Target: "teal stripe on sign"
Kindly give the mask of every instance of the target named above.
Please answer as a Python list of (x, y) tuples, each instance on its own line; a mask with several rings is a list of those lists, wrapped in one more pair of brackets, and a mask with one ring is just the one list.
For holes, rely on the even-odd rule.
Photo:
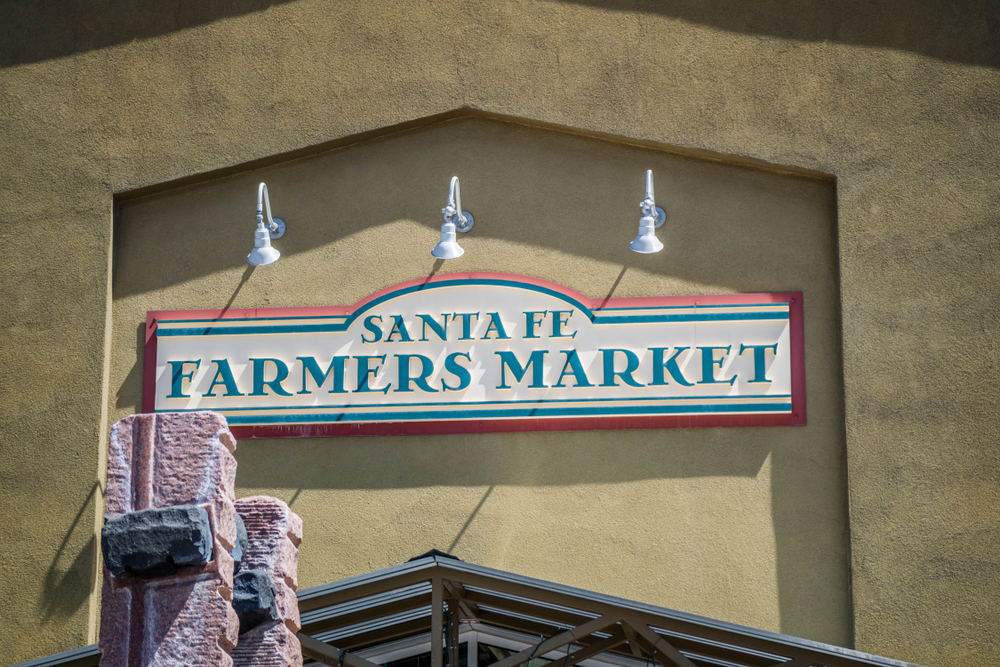
[[(225, 326), (186, 328), (157, 328), (157, 337), (226, 335), (272, 334), (287, 333), (343, 333), (350, 327), (349, 321), (342, 324), (326, 324), (308, 325), (298, 324), (231, 327)], [(594, 317), (593, 324), (620, 324), (688, 322), (736, 321), (789, 320), (788, 312), (751, 312), (749, 313), (709, 313), (620, 316)]]
[(598, 310), (599, 313), (610, 311), (648, 310), (669, 309), (700, 309), (723, 308), (742, 308), (787, 306), (787, 302), (773, 302), (771, 303), (739, 304), (694, 304), (674, 306), (643, 306), (621, 307), (603, 307)]
[(374, 408), (441, 407), (450, 407), (493, 405), (534, 404), (553, 403), (572, 403), (656, 401), (740, 400), (757, 399), (791, 399), (791, 394), (769, 395), (710, 396), (676, 397), (639, 397), (605, 398), (551, 399), (527, 399), (490, 401), (397, 403), (317, 405), (295, 407), (281, 406), (241, 407), (201, 407), (193, 409), (163, 409), (156, 412), (191, 412), (212, 409), (227, 412), (254, 411), (303, 410), (344, 410)]
[(586, 407), (574, 408), (532, 408), (424, 411), (396, 411), (353, 413), (324, 413), (254, 416), (226, 416), (228, 423), (233, 424), (323, 423), (350, 422), (433, 420), (454, 419), (480, 419), (591, 416), (617, 416), (691, 414), (785, 413), (791, 412), (791, 403), (777, 404), (655, 406)]
[(370, 302), (351, 316), (355, 319), (368, 310), (379, 304), (401, 295), (409, 294), (415, 292), (460, 285), (479, 285), (512, 287), (542, 293), (562, 300), (576, 307), (590, 319), (594, 318), (591, 310), (575, 299), (555, 290), (545, 287), (511, 280), (491, 279), (482, 279), (476, 278), (445, 281), (415, 285), (392, 292)]
[(771, 320), (789, 320), (788, 312), (750, 312), (748, 313), (703, 313), (683, 314), (600, 316), (595, 317), (594, 324), (648, 323), (687, 322)]
[(192, 319), (176, 319), (170, 320), (166, 319), (158, 320), (159, 324), (199, 323), (204, 322), (224, 323), (258, 321), (278, 320), (282, 321), (297, 320), (316, 320), (347, 319), (349, 315), (318, 315), (316, 316), (299, 316), (267, 317), (239, 318), (214, 318)]

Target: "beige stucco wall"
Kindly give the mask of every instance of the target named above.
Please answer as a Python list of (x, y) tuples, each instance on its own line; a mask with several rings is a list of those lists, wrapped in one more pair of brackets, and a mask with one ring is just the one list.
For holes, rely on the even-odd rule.
[[(808, 427), (582, 432), (246, 441), (239, 446), (238, 494), (267, 493), (287, 499), (310, 529), (301, 550), (300, 583), (308, 587), (395, 564), (436, 547), (473, 562), (710, 616), (843, 645), (850, 642), (849, 575), (834, 187), (832, 179), (782, 175), (495, 120), (457, 119), (253, 172), (120, 204), (116, 237), (109, 422), (141, 408), (143, 334), (147, 310), (351, 304), (389, 285), (436, 272), (505, 271), (557, 281), (593, 297), (791, 291), (804, 292)], [(274, 244), (284, 253), (277, 264), (251, 269), (244, 259), (251, 244), (256, 183), (267, 181), (275, 213), (286, 220), (290, 231)], [(476, 215), (476, 227), (461, 238), (465, 256), (444, 262), (432, 258), (451, 174), (461, 175), (463, 206)], [(627, 247), (637, 230), (646, 167), (654, 170), (659, 201), (670, 212), (660, 235), (668, 248), (653, 256), (639, 256)]]
[[(989, 3), (921, 4), (777, 3), (761, 8), (724, 0), (702, 3), (475, 2), (381, 5), (374, 2), (246, 1), (135, 9), (117, 4), (7, 3), (0, 9), (0, 244), (6, 257), (0, 265), (0, 499), (0, 596), (4, 601), (0, 660), (19, 661), (94, 641), (96, 532), (106, 416), (120, 410), (114, 384), (111, 273), (115, 195), (466, 106), (590, 131), (762, 160), (835, 175), (843, 328), (844, 416), (850, 527), (850, 618), (857, 648), (932, 665), (990, 663), (1000, 640), (995, 601), (1000, 595), (997, 381), (999, 145), (1000, 41)], [(319, 514), (329, 499), (355, 508), (354, 527), (370, 509), (405, 508), (396, 521), (414, 536), (455, 536), (491, 486), (489, 478), (459, 475), (471, 461), (509, 470), (508, 461), (528, 461), (522, 477), (505, 471), (485, 501), (455, 551), (503, 561), (508, 568), (594, 587), (648, 600), (629, 568), (648, 552), (637, 538), (609, 566), (592, 559), (593, 541), (581, 545), (574, 570), (562, 568), (567, 552), (540, 559), (526, 548), (563, 529), (537, 507), (580, 508), (572, 495), (586, 488), (604, 503), (642, 514), (630, 498), (710, 496), (687, 521), (720, 526), (711, 496), (727, 485), (744, 496), (750, 547), (773, 559), (778, 584), (732, 581), (739, 598), (778, 599), (771, 627), (812, 637), (783, 613), (801, 604), (842, 606), (843, 600), (785, 598), (784, 575), (805, 587), (815, 571), (803, 557), (783, 563), (775, 501), (780, 483), (827, 465), (826, 460), (796, 462), (788, 442), (744, 453), (736, 475), (703, 474), (698, 441), (718, 461), (734, 449), (704, 432), (678, 431), (665, 436), (700, 455), (670, 459), (650, 443), (648, 477), (613, 459), (607, 467), (621, 472), (586, 486), (573, 454), (607, 455), (595, 440), (554, 435), (423, 446), (407, 439), (340, 441), (344, 466), (329, 457), (329, 442), (281, 442), (340, 482), (337, 490), (305, 487), (294, 502)], [(536, 231), (502, 234), (477, 228), (465, 247), (509, 253), (516, 243), (567, 268), (559, 280), (593, 294), (572, 266), (594, 267), (593, 284), (609, 290), (623, 260), (579, 251), (586, 238), (567, 240), (562, 256)], [(379, 525), (305, 555), (304, 571), (340, 567), (352, 541), (374, 559), (356, 566), (367, 570), (411, 554), (410, 545), (385, 539), (390, 527)], [(348, 474), (372, 453), (405, 448), (428, 461), (419, 485), (366, 470), (359, 481)], [(348, 243), (368, 249), (386, 230), (368, 226), (322, 248), (289, 231), (287, 268)], [(382, 226), (423, 248), (432, 236), (433, 209), (423, 218), (382, 208)], [(244, 269), (235, 260), (217, 271), (189, 275), (210, 293), (232, 297)], [(689, 547), (718, 553), (747, 548), (727, 533), (719, 541), (673, 544), (667, 559)], [(242, 470), (261, 469), (272, 442), (242, 444)], [(664, 591), (696, 597), (670, 576), (676, 559), (656, 575)], [(707, 271), (678, 277), (693, 284), (735, 289)], [(253, 272), (237, 299), (267, 292), (263, 273)], [(288, 220), (307, 220), (306, 202), (280, 200)], [(336, 294), (366, 294), (368, 282), (343, 277)], [(790, 507), (790, 533), (831, 517), (805, 518)], [(589, 515), (559, 512), (580, 530), (563, 535), (587, 535)], [(335, 530), (336, 512), (324, 507), (314, 532)], [(245, 486), (280, 487), (291, 501), (293, 484), (245, 480)], [(420, 509), (430, 507), (446, 526), (420, 524)], [(720, 616), (748, 613), (716, 598)], [(516, 517), (522, 532), (500, 531), (504, 517)], [(385, 264), (413, 277), (393, 252)], [(774, 429), (777, 439), (798, 437), (799, 429)], [(436, 467), (448, 449), (456, 469)], [(763, 549), (761, 535), (774, 531), (775, 547)]]

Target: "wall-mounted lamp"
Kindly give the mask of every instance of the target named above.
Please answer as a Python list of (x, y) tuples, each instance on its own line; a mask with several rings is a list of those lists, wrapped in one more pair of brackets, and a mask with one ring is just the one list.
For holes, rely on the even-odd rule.
[(460, 232), (467, 232), (473, 227), (474, 219), (471, 213), (462, 210), (459, 177), (453, 176), (451, 180), (447, 206), (442, 211), (444, 218), (444, 223), (441, 228), (440, 241), (431, 252), (432, 256), (441, 259), (453, 259), (461, 256), (465, 252), (458, 244), (456, 240), (456, 230)]
[(665, 246), (656, 238), (654, 230), (662, 225), (666, 218), (666, 212), (661, 208), (656, 206), (655, 202), (652, 171), (647, 169), (646, 176), (645, 198), (640, 204), (643, 214), (639, 224), (639, 234), (630, 244), (630, 248), (637, 253), (648, 254), (659, 252)]
[[(283, 220), (272, 217), (267, 188), (265, 183), (261, 182), (258, 187), (257, 204), (257, 228), (255, 234), (254, 248), (247, 257), (247, 261), (252, 265), (261, 266), (270, 264), (278, 260), (281, 253), (270, 245), (271, 239), (279, 238), (284, 234), (286, 226)], [(267, 227), (265, 227), (264, 216), (266, 210)]]

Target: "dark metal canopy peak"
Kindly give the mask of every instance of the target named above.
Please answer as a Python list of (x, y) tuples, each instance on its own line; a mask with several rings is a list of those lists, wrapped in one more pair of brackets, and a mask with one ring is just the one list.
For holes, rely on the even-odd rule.
[[(632, 601), (476, 565), (434, 549), (405, 563), (298, 592), (302, 629), (299, 635), (305, 658), (334, 667), (381, 667), (406, 655), (430, 654), (430, 667), (459, 667), (461, 645), (468, 642), (467, 667), (521, 667), (541, 659), (552, 667), (748, 667), (914, 667), (909, 663)], [(14, 667), (98, 666), (96, 645), (26, 663)], [(479, 665), (472, 644), (502, 647), (504, 652), (492, 656), (490, 664)]]
[(461, 560), (456, 556), (439, 550), (433, 547), (432, 549), (418, 556), (409, 559), (407, 562), (412, 562), (428, 558), (435, 558), (435, 557), (452, 559), (457, 560)]

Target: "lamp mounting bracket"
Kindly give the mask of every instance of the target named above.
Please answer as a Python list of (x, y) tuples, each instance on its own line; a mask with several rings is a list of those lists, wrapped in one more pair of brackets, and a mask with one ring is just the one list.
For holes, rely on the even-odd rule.
[(655, 206), (655, 227), (658, 228), (663, 225), (666, 219), (666, 213), (664, 209), (658, 206)]
[(281, 237), (285, 233), (286, 227), (285, 222), (279, 218), (272, 218), (276, 228), (271, 228), (269, 224), (265, 224), (265, 228), (267, 228), (271, 239), (276, 239)]
[(453, 216), (451, 221), (455, 224), (456, 230), (460, 232), (467, 232), (471, 230), (474, 224), (474, 218), (472, 214), (467, 211), (462, 211), (462, 217), (456, 214)]

